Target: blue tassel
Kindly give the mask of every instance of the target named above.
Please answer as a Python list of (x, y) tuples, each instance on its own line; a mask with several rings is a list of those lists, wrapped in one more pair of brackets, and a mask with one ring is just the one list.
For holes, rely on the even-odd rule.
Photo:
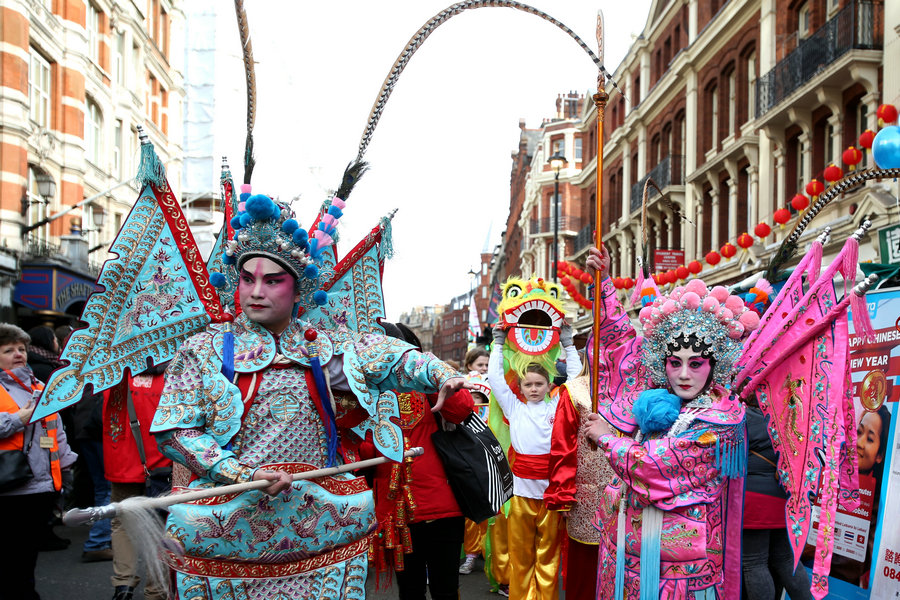
[[(623, 600), (624, 596), (625, 555), (625, 513), (621, 507), (618, 515), (617, 532), (616, 563), (615, 580), (615, 600)], [(624, 489), (623, 488), (620, 502), (624, 504), (626, 500)]]
[(230, 323), (225, 323), (224, 327), (223, 344), (223, 360), (221, 372), (229, 382), (233, 383), (235, 370), (234, 363), (234, 338)]
[(335, 416), (331, 406), (330, 397), (322, 368), (317, 355), (310, 355), (310, 364), (317, 390), (323, 407), (329, 420), (326, 424), (327, 431), (328, 459), (328, 467), (335, 466), (336, 462), (338, 443), (338, 436)]
[(165, 184), (166, 178), (166, 173), (163, 165), (155, 151), (153, 146), (149, 139), (142, 129), (138, 129), (141, 142), (140, 159), (136, 180), (141, 188), (148, 184), (152, 184), (156, 187), (161, 187)]
[(651, 505), (643, 509), (642, 526), (640, 570), (640, 600), (658, 600), (659, 594), (661, 538), (663, 512)]
[(387, 217), (382, 217), (380, 224), (382, 228), (381, 251), (381, 255), (383, 259), (389, 259), (393, 258), (394, 254), (392, 235), (392, 220)]

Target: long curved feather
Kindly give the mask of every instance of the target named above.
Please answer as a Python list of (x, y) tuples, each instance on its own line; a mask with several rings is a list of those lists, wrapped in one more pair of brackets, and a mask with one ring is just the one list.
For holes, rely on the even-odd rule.
[(244, 170), (244, 184), (250, 184), (253, 170), (255, 166), (253, 133), (256, 111), (256, 91), (255, 72), (252, 45), (247, 17), (243, 4), (243, 0), (235, 0), (235, 7), (241, 41), (246, 80), (247, 102), (247, 132), (243, 164)]

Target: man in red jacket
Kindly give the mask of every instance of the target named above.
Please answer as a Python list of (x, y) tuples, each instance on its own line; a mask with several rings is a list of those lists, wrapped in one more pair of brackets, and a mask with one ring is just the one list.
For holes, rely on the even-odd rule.
[[(439, 429), (431, 406), (435, 399), (418, 392), (398, 394), (400, 410), (400, 425), (403, 431), (405, 448), (424, 447), (424, 454), (401, 464), (389, 462), (376, 467), (373, 485), (380, 534), (374, 546), (376, 567), (387, 569), (386, 559), (392, 561), (397, 577), (400, 598), (425, 598), (426, 583), (433, 600), (457, 600), (459, 584), (458, 562), (464, 535), (464, 518), (451, 490), (442, 464), (431, 440), (431, 435)], [(441, 417), (452, 423), (459, 424), (474, 410), (474, 402), (468, 390), (464, 389), (448, 397), (440, 412)], [(402, 339), (420, 349), (421, 344), (413, 332), (401, 324), (382, 323), (388, 335)], [(374, 446), (368, 439), (360, 447), (361, 458), (375, 456)]]
[[(161, 494), (170, 488), (172, 462), (160, 453), (156, 442), (149, 430), (163, 388), (165, 363), (124, 381), (104, 393), (103, 428), (103, 452), (106, 477), (111, 484), (111, 502), (120, 502), (129, 497)], [(137, 571), (137, 557), (128, 534), (117, 517), (112, 522), (113, 575), (114, 600), (132, 600), (134, 590), (140, 580)], [(152, 582), (148, 582), (143, 593), (146, 600), (166, 600), (168, 591), (156, 587)]]

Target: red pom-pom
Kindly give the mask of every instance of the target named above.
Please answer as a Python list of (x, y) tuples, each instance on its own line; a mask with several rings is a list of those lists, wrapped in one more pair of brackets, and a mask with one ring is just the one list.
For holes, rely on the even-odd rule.
[(758, 238), (764, 238), (768, 236), (771, 232), (771, 228), (768, 224), (764, 222), (760, 222), (754, 229), (754, 233)]
[(805, 190), (808, 195), (812, 197), (818, 196), (820, 194), (824, 191), (824, 184), (816, 179), (812, 179), (806, 186)]
[(720, 249), (721, 255), (728, 259), (736, 255), (737, 250), (734, 245), (728, 242)]
[(219, 317), (218, 322), (224, 323), (227, 322), (233, 322), (235, 318), (233, 314), (228, 313), (224, 313)]
[(691, 274), (699, 274), (702, 270), (702, 265), (698, 260), (693, 260), (686, 266)]
[(686, 279), (690, 274), (688, 269), (686, 266), (682, 265), (675, 270), (677, 278), (680, 280)]
[(877, 110), (877, 118), (885, 123), (891, 123), (897, 120), (898, 116), (898, 110), (893, 104), (881, 104)]
[(783, 227), (790, 219), (791, 215), (790, 211), (786, 208), (782, 208), (774, 212), (773, 219), (775, 222)]
[(721, 261), (721, 257), (718, 252), (714, 251), (710, 251), (710, 252), (706, 254), (705, 258), (706, 262), (712, 266), (716, 265)]
[(834, 182), (837, 181), (843, 177), (843, 173), (840, 167), (832, 164), (825, 168), (823, 175), (826, 180), (830, 182)]
[(741, 248), (746, 250), (753, 245), (754, 241), (752, 237), (748, 233), (744, 232), (737, 238), (737, 245)]
[(304, 337), (308, 342), (312, 342), (316, 340), (318, 336), (317, 330), (311, 328), (304, 331)]
[(809, 199), (805, 195), (797, 193), (792, 199), (791, 202), (791, 206), (797, 211), (801, 211), (806, 209), (809, 205)]
[(867, 128), (859, 137), (859, 145), (867, 149), (871, 150), (874, 140), (875, 136), (875, 132)]

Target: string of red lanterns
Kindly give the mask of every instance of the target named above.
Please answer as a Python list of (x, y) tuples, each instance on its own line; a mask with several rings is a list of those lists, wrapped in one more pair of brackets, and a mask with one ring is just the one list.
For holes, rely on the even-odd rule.
[[(851, 144), (841, 155), (842, 162), (848, 166), (848, 171), (855, 170), (864, 158), (864, 151), (872, 151), (876, 133), (868, 128), (858, 138), (859, 149)], [(696, 259), (675, 269), (651, 275), (658, 285), (672, 284), (698, 274), (703, 270), (703, 263)], [(812, 201), (825, 191), (826, 185), (817, 179), (813, 179), (804, 186), (805, 195), (799, 191), (790, 201), (790, 206), (798, 213), (807, 209)], [(723, 257), (728, 260), (736, 255), (738, 249), (730, 242), (726, 242), (718, 251), (712, 250), (705, 255), (703, 260), (712, 267), (718, 266)], [(878, 125), (881, 129), (885, 124), (896, 122), (900, 114), (895, 106), (890, 104), (882, 104), (877, 108)], [(787, 207), (782, 207), (774, 211), (771, 220), (783, 230), (792, 217), (792, 213)], [(831, 163), (824, 170), (822, 176), (830, 184), (840, 180), (845, 174), (839, 165)], [(761, 241), (772, 234), (772, 228), (766, 221), (761, 221), (754, 227), (753, 235)], [(757, 241), (749, 233), (743, 232), (736, 238), (736, 245), (746, 252)], [(631, 277), (617, 277), (612, 279), (615, 288), (629, 290), (637, 283)], [(584, 299), (584, 303), (578, 302), (589, 309), (591, 303), (575, 291), (578, 297), (573, 295), (574, 285), (572, 289), (566, 288), (573, 297)], [(562, 265), (567, 265), (573, 272), (591, 276), (562, 261), (558, 264), (560, 270), (564, 270)]]

